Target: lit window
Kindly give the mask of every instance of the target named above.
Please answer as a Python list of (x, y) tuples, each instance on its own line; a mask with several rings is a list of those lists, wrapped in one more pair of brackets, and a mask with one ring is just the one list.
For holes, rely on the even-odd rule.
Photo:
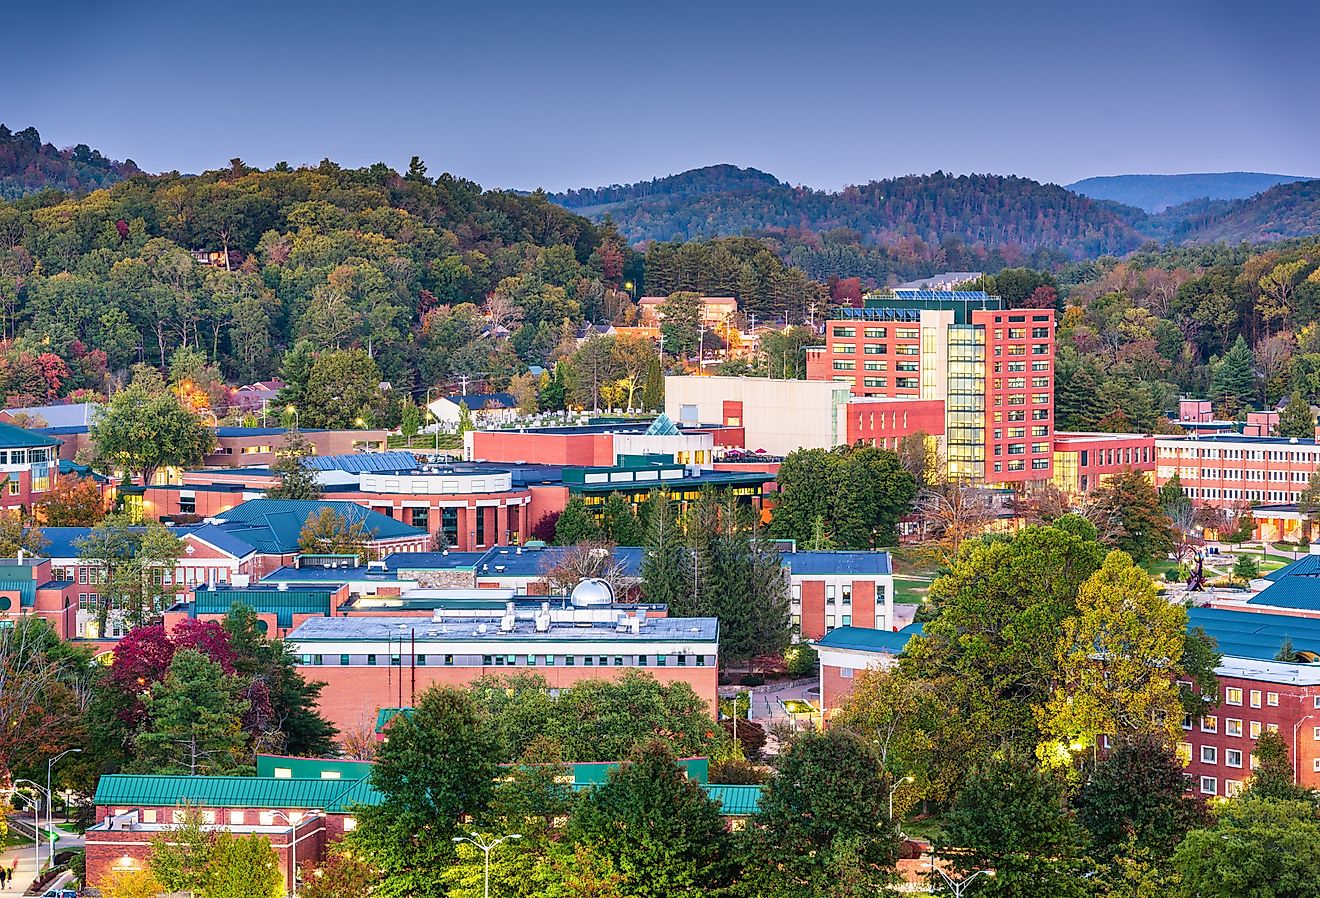
[(1250, 690), (1250, 703), (1252, 708), (1261, 708), (1262, 692), (1259, 690)]
[(1214, 733), (1218, 732), (1218, 720), (1216, 716), (1212, 715), (1207, 715), (1202, 717), (1200, 727), (1202, 732)]
[(1242, 734), (1242, 721), (1238, 719), (1230, 719), (1225, 719), (1225, 733), (1229, 736), (1240, 737)]
[(1258, 721), (1251, 721), (1249, 727), (1249, 732), (1250, 738), (1255, 739), (1261, 735), (1261, 723)]
[(1229, 705), (1235, 705), (1240, 706), (1242, 703), (1242, 688), (1230, 687), (1225, 689), (1225, 703)]
[(1271, 707), (1277, 707), (1279, 703), (1279, 694), (1276, 692), (1267, 692), (1267, 705)]

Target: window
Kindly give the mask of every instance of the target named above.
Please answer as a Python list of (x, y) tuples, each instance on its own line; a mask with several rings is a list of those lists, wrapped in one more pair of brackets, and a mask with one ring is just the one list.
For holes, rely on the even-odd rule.
[(142, 823), (157, 823), (157, 811), (154, 809), (144, 809), (142, 812)]
[(1181, 742), (1176, 745), (1176, 756), (1184, 765), (1190, 763), (1193, 748), (1191, 743)]
[(291, 768), (285, 767), (275, 767), (273, 775), (275, 779), (292, 779), (292, 772)]
[(355, 818), (351, 817), (345, 817), (343, 823), (343, 828), (346, 833), (356, 831), (357, 822)]
[(1242, 703), (1242, 688), (1230, 687), (1225, 689), (1225, 703), (1229, 705), (1235, 705), (1240, 706)]
[(1213, 715), (1206, 715), (1201, 718), (1201, 732), (1215, 733), (1218, 732), (1218, 718)]
[(350, 656), (346, 654), (341, 654), (339, 657), (339, 662), (340, 666), (348, 666), (350, 663)]
[(1217, 780), (1215, 777), (1203, 776), (1200, 779), (1200, 793), (1208, 795), (1217, 795)]
[(1279, 694), (1276, 692), (1268, 692), (1266, 697), (1268, 706), (1273, 707), (1277, 707), (1279, 703)]
[(1230, 780), (1226, 780), (1224, 784), (1224, 793), (1226, 797), (1235, 797), (1243, 791), (1243, 785), (1240, 781)]
[(320, 780), (337, 780), (341, 779), (341, 772), (334, 770), (324, 770), (320, 772)]
[(1238, 719), (1225, 719), (1225, 733), (1229, 736), (1240, 737), (1242, 734), (1242, 721)]
[(837, 326), (833, 328), (833, 336), (838, 337), (856, 337), (855, 327), (849, 327)]
[(687, 666), (687, 656), (684, 654), (679, 654), (677, 657), (677, 665), (681, 667)]
[(1261, 690), (1250, 690), (1250, 706), (1253, 708), (1261, 708), (1262, 694)]
[(1242, 768), (1242, 751), (1235, 749), (1225, 749), (1225, 765), (1229, 767)]
[(1218, 750), (1215, 746), (1203, 745), (1200, 749), (1200, 762), (1207, 764), (1217, 764), (1218, 760)]
[(1249, 732), (1250, 738), (1254, 739), (1259, 738), (1261, 731), (1261, 723), (1258, 721), (1251, 721), (1249, 727)]

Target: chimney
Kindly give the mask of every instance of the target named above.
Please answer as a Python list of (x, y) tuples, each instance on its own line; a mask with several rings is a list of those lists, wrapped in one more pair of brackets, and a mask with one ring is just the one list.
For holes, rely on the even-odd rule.
[(20, 565), (24, 562), (25, 557), (25, 553), (24, 549), (20, 547), (17, 553), (17, 559)]

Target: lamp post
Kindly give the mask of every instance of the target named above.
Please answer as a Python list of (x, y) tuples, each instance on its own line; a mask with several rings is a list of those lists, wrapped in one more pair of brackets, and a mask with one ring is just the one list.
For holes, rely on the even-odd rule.
[(469, 842), (484, 851), (484, 879), (483, 898), (489, 898), (490, 872), (490, 854), (493, 849), (505, 841), (521, 839), (521, 834), (512, 834), (487, 842), (478, 833), (472, 833), (470, 837), (451, 837), (454, 843)]
[(38, 794), (38, 800), (28, 799), (33, 802), (34, 814), (33, 824), (36, 835), (35, 841), (36, 849), (37, 870), (39, 874), (41, 865), (40, 856), (40, 841), (41, 809), (40, 798), (44, 794), (46, 803), (50, 802), (49, 792), (44, 790), (38, 783), (27, 779), (18, 779), (13, 782), (15, 788), (22, 783), (31, 786)]
[(977, 870), (962, 880), (954, 880), (944, 871), (932, 863), (925, 865), (939, 874), (956, 898), (962, 898), (965, 891), (976, 878), (981, 875), (992, 877), (996, 875), (994, 870), (988, 869)]
[(18, 792), (14, 792), (12, 798), (20, 798), (32, 805), (34, 816), (34, 860), (35, 864), (34, 879), (40, 874), (40, 831), (39, 826), (40, 810), (40, 806), (38, 801)]
[(896, 792), (902, 785), (912, 783), (916, 780), (913, 776), (909, 775), (900, 779), (890, 788), (888, 798), (888, 813), (889, 819), (892, 823), (894, 817), (893, 802), (894, 796)]
[[(298, 821), (294, 821), (289, 814), (282, 811), (271, 811), (272, 818), (281, 817), (290, 825), (290, 834), (291, 862), (292, 870), (290, 878), (290, 893), (293, 898), (297, 898), (298, 881), (297, 852), (297, 844), (298, 838), (297, 831), (298, 825), (302, 818)], [(318, 809), (307, 813), (319, 813)]]
[[(82, 753), (82, 748), (71, 748), (48, 760), (47, 793), (47, 817), (48, 833), (53, 836), (54, 832), (53, 825), (53, 805), (52, 776), (53, 766), (60, 760), (67, 755), (75, 753)], [(55, 841), (52, 837), (50, 848), (51, 861), (53, 865)]]

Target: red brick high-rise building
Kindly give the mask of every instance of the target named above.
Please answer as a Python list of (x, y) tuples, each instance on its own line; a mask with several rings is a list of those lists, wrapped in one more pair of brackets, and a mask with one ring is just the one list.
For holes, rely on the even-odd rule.
[(847, 382), (855, 396), (941, 400), (944, 404), (945, 449), (950, 476), (991, 485), (1051, 480), (1053, 464), (1055, 315), (1052, 309), (1011, 309), (999, 298), (977, 291), (900, 291), (868, 297), (863, 308), (845, 308), (825, 324), (826, 346), (808, 350), (808, 379)]

